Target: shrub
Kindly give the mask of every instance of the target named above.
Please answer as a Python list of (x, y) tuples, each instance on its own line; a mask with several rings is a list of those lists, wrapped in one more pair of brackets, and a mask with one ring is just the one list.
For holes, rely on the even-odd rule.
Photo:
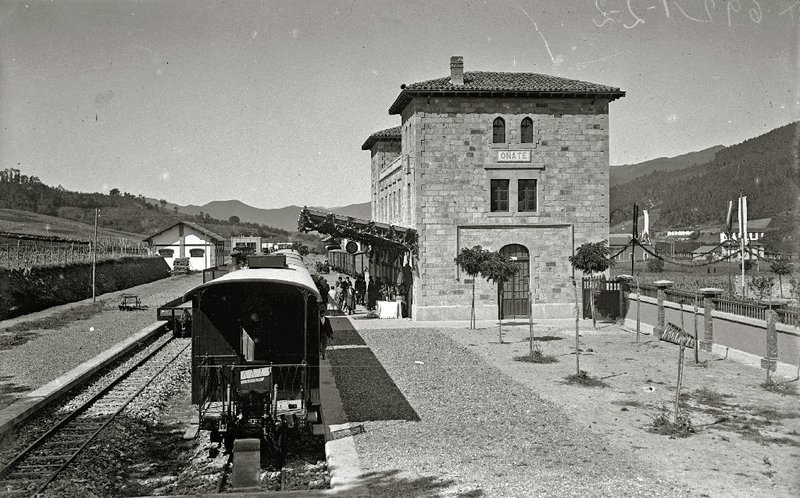
[(585, 370), (580, 370), (579, 374), (572, 374), (565, 378), (568, 384), (578, 384), (583, 385), (589, 387), (607, 387), (607, 384), (598, 379), (591, 377)]
[(522, 356), (518, 356), (514, 357), (514, 361), (518, 361), (532, 363), (545, 364), (554, 363), (558, 362), (557, 358), (553, 356), (544, 354), (539, 350), (537, 349), (532, 352), (526, 355)]
[(648, 272), (657, 273), (661, 273), (664, 269), (664, 261), (659, 258), (652, 258), (648, 259), (646, 267)]
[(661, 412), (653, 418), (649, 431), (657, 434), (680, 437), (687, 437), (696, 432), (690, 418), (686, 415), (679, 416), (676, 421), (672, 421), (666, 412)]

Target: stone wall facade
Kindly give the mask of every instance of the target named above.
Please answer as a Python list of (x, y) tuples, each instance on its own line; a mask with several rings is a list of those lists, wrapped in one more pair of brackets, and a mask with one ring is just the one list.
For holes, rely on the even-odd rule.
[[(460, 249), (478, 244), (490, 250), (498, 250), (508, 244), (522, 244), (530, 254), (530, 285), (534, 317), (571, 316), (575, 302), (571, 281), (572, 271), (567, 258), (582, 243), (608, 239), (609, 174), (608, 137), (608, 100), (572, 98), (554, 99), (449, 97), (413, 99), (402, 113), (402, 159), (408, 162), (402, 169), (409, 198), (400, 212), (407, 210), (410, 223), (401, 223), (418, 231), (420, 246), (414, 290), (413, 316), (418, 320), (468, 319), (472, 282), (460, 275), (453, 261)], [(496, 286), (479, 278), (476, 283), (476, 306), (479, 319), (498, 318), (498, 296)], [(521, 179), (537, 179), (537, 208), (535, 212), (517, 212), (516, 184)], [(490, 183), (492, 179), (510, 179), (509, 208), (507, 212), (490, 212)], [(530, 150), (531, 162), (498, 162), (498, 152), (504, 150)], [(505, 143), (492, 143), (492, 125), (496, 117), (505, 119), (506, 139)], [(533, 143), (520, 143), (520, 124), (526, 116), (533, 120)], [(396, 221), (405, 221), (402, 214)]]
[(400, 141), (394, 140), (377, 140), (371, 148), (371, 219), (377, 221), (383, 222), (383, 196), (386, 190), (386, 182), (380, 183), (381, 173), (385, 171), (389, 165), (399, 159), (401, 147)]

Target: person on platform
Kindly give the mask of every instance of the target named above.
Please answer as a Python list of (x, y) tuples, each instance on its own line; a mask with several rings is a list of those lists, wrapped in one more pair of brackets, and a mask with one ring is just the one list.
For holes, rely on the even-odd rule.
[(359, 274), (357, 277), (354, 285), (356, 294), (355, 298), (357, 303), (363, 305), (365, 304), (364, 300), (366, 291), (366, 282), (364, 278), (363, 274)]
[(378, 299), (378, 284), (374, 281), (372, 275), (369, 278), (367, 289), (367, 310), (374, 310), (376, 307), (376, 303)]
[(354, 314), (355, 310), (355, 290), (353, 286), (348, 287), (347, 299), (346, 297), (347, 302), (347, 306), (348, 314)]
[(341, 283), (338, 280), (335, 284), (334, 299), (334, 303), (336, 307), (337, 313), (342, 311), (343, 291)]

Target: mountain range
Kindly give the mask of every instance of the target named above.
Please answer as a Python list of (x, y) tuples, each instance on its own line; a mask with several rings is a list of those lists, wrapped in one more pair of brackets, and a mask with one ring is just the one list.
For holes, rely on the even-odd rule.
[[(201, 213), (210, 214), (214, 219), (227, 220), (232, 216), (237, 216), (241, 221), (261, 224), (292, 232), (297, 231), (298, 219), (302, 206), (291, 205), (280, 208), (267, 209), (254, 207), (237, 200), (227, 200), (225, 201), (212, 201), (201, 206), (195, 205), (180, 206), (175, 204), (167, 203), (166, 210), (172, 210), (177, 206), (178, 212), (195, 216)], [(330, 208), (314, 206), (315, 209), (335, 213), (340, 215), (363, 219), (371, 219), (371, 207), (369, 202)], [(147, 199), (151, 202), (158, 203), (156, 199)]]

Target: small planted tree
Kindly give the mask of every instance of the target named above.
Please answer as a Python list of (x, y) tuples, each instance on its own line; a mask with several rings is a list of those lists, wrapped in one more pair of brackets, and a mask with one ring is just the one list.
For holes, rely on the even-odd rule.
[(792, 273), (792, 265), (786, 261), (782, 259), (777, 260), (772, 262), (770, 266), (771, 270), (777, 275), (779, 280), (780, 294), (780, 298), (783, 298), (782, 285), (782, 276), (788, 275)]
[(753, 292), (756, 297), (760, 300), (771, 297), (774, 281), (773, 277), (753, 277), (748, 285), (748, 286)]
[(472, 278), (472, 296), (470, 318), (470, 329), (475, 329), (475, 278), (480, 274), (489, 251), (483, 249), (479, 244), (471, 248), (463, 248), (455, 259), (455, 263), (459, 266), (462, 271)]
[(594, 299), (595, 289), (595, 285), (594, 274), (604, 272), (614, 264), (613, 260), (609, 258), (609, 250), (605, 240), (593, 243), (584, 243), (576, 250), (575, 254), (568, 258), (573, 267), (590, 276), (591, 285), (590, 290), (591, 312), (593, 323), (593, 327), (596, 328), (596, 316)]
[[(480, 273), (485, 279), (496, 284), (501, 284), (507, 281), (516, 273), (517, 269), (515, 265), (506, 257), (496, 252), (487, 252), (481, 266)], [(502, 317), (499, 321), (499, 342), (503, 344)], [(474, 285), (473, 287), (473, 309), (474, 307)], [(498, 299), (498, 307), (502, 305)]]
[(652, 258), (648, 259), (646, 267), (649, 272), (655, 273), (659, 273), (663, 272), (664, 268), (664, 261), (660, 258)]

